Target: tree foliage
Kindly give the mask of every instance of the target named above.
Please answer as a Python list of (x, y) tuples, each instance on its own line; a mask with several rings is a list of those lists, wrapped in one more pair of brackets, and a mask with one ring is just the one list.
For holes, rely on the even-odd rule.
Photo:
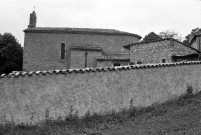
[(16, 39), (11, 33), (4, 33), (2, 36), (0, 33), (0, 74), (5, 73), (7, 74), (13, 71), (22, 71), (22, 66), (23, 54), (23, 50), (20, 44)]
[(143, 38), (142, 42), (149, 42), (163, 39), (158, 35), (153, 32), (151, 32)]
[(186, 36), (185, 37), (185, 41), (184, 39), (183, 43), (189, 45), (189, 37), (192, 36), (199, 34), (201, 34), (201, 28), (197, 28), (199, 27), (196, 28), (191, 30), (191, 33)]
[(159, 36), (164, 39), (165, 38), (171, 38), (175, 39), (179, 41), (182, 41), (182, 37), (179, 33), (174, 31), (175, 30), (165, 30), (167, 31), (163, 31), (159, 33)]
[(200, 28), (196, 27), (198, 28), (192, 29), (191, 34), (195, 35), (200, 34), (201, 34), (201, 28)]

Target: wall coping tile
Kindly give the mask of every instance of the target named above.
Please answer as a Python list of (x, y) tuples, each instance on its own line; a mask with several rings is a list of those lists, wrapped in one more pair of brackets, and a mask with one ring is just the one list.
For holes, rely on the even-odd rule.
[(7, 74), (2, 74), (0, 77), (1, 79), (6, 78), (29, 76), (30, 78), (33, 75), (44, 75), (51, 74), (49, 75), (57, 74), (61, 74), (78, 73), (82, 73), (97, 72), (101, 72), (110, 71), (108, 72), (115, 71), (132, 70), (142, 69), (155, 68), (160, 68), (164, 67), (169, 68), (167, 67), (177, 66), (190, 65), (201, 64), (201, 61), (191, 61), (187, 62), (181, 62), (169, 63), (165, 63), (147, 64), (143, 64), (131, 65), (123, 66), (109, 67), (105, 67), (87, 68), (83, 68), (67, 69), (57, 70), (39, 71), (32, 71), (26, 72), (24, 71), (14, 72)]

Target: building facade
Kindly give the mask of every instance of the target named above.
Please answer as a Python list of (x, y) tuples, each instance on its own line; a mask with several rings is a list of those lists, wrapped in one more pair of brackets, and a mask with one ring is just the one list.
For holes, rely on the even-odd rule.
[(201, 34), (196, 34), (198, 35), (191, 36), (189, 40), (189, 42), (190, 46), (200, 51), (201, 51)]
[[(105, 54), (107, 56), (113, 53), (119, 53), (119, 54), (128, 52), (122, 46), (124, 45), (138, 42), (141, 38), (139, 35), (120, 31), (112, 29), (102, 29), (80, 28), (65, 28), (43, 27), (36, 27), (36, 13), (34, 12), (30, 14), (30, 21), (27, 29), (24, 30), (25, 34), (24, 44), (23, 67), (23, 71), (38, 70), (50, 70), (72, 68), (76, 68), (95, 67), (99, 65), (97, 59)], [(116, 63), (112, 58), (109, 62)], [(122, 64), (126, 64), (121, 59)]]
[(199, 60), (198, 53), (199, 55), (199, 51), (196, 49), (186, 45), (174, 39), (168, 38), (169, 39), (165, 39), (148, 42), (144, 43), (144, 42), (130, 44), (123, 46), (128, 50), (130, 50), (130, 62), (134, 63), (135, 64), (140, 63), (144, 64), (153, 63), (167, 63), (183, 61), (195, 61)]

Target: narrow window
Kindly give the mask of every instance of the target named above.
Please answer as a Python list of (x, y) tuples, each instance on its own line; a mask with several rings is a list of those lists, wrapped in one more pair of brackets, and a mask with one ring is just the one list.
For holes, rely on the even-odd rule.
[(162, 63), (166, 63), (166, 59), (162, 59)]
[(199, 38), (199, 52), (201, 49), (201, 43)]
[(65, 60), (65, 44), (63, 42), (61, 45), (61, 60)]

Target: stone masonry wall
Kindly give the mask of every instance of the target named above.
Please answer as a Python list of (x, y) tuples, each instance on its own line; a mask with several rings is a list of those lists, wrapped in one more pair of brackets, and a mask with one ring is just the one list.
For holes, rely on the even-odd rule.
[[(70, 62), (71, 60), (70, 68), (85, 68), (85, 55), (84, 55), (86, 51), (72, 50), (71, 51), (71, 57)], [(97, 64), (96, 57), (103, 55), (102, 54), (101, 52), (91, 51), (87, 51), (88, 55), (87, 56), (87, 67), (97, 67)]]
[(186, 92), (187, 87), (187, 83), (192, 86), (195, 91), (200, 91), (201, 87), (201, 78), (200, 80), (201, 72), (201, 62), (188, 62), (184, 63), (179, 63), (148, 65), (140, 65), (120, 67), (103, 68), (72, 70), (57, 70), (53, 72), (28, 72), (11, 74), (8, 76), (2, 76), (0, 79), (0, 123), (11, 122), (18, 124), (27, 122), (33, 124), (44, 121), (46, 113), (49, 111), (49, 116), (55, 119), (64, 117), (69, 115), (71, 109), (73, 108), (73, 115), (77, 111), (79, 116), (84, 116), (88, 110), (92, 114), (95, 112), (102, 114), (113, 110), (118, 111), (124, 108), (128, 108), (132, 99), (135, 106), (147, 106), (156, 102), (160, 103), (172, 98), (176, 97)]
[[(194, 48), (198, 50), (201, 51), (201, 45), (200, 45), (200, 48), (199, 48), (199, 42), (200, 42), (200, 44), (201, 44), (201, 37), (197, 37), (196, 40), (193, 42), (191, 46)], [(200, 40), (200, 41), (199, 41)], [(200, 50), (199, 49), (200, 49)]]
[(185, 46), (180, 43), (176, 42), (177, 41), (163, 40), (165, 41), (155, 42), (151, 42), (149, 43), (132, 45), (130, 51), (131, 49), (131, 53), (130, 58), (131, 62), (137, 63), (138, 59), (139, 60), (143, 63), (161, 63), (162, 61), (162, 59), (166, 59), (167, 64), (168, 63), (172, 62), (172, 58), (171, 60), (172, 55), (185, 55), (193, 53), (197, 53), (197, 51), (193, 50), (190, 48)]
[[(53, 69), (51, 70), (59, 69), (63, 69), (70, 68), (70, 60), (69, 47), (72, 45), (91, 45), (98, 46), (102, 48), (104, 52), (120, 52), (123, 48), (122, 46), (127, 44), (139, 42), (139, 39), (129, 36), (123, 36), (101, 35), (95, 35), (73, 34), (62, 34), (40, 33), (25, 33), (24, 53), (23, 58), (23, 70), (25, 71), (46, 70)], [(61, 43), (65, 43), (67, 46), (67, 61), (60, 61), (60, 49)]]
[(129, 61), (125, 61), (111, 60), (106, 60), (102, 61), (97, 61), (97, 67), (105, 67), (109, 66), (110, 67), (114, 66), (114, 63), (118, 63), (122, 66), (129, 65)]

